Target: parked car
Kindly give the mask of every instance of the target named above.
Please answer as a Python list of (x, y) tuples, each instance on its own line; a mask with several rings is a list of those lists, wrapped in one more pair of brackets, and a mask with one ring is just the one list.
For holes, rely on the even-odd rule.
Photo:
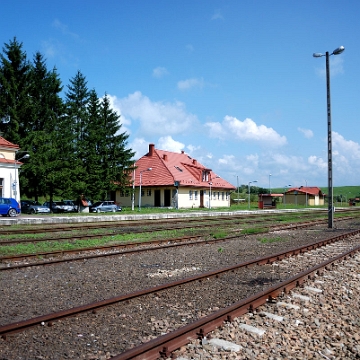
[(50, 208), (47, 206), (41, 205), (38, 201), (30, 200), (21, 200), (21, 208), (23, 213), (35, 214), (40, 213), (50, 213)]
[(72, 212), (77, 212), (78, 209), (77, 206), (73, 200), (62, 200), (62, 202), (66, 205), (70, 206), (72, 208)]
[(117, 205), (114, 201), (97, 201), (99, 202), (95, 202), (89, 209), (90, 212), (98, 212), (96, 213), (105, 212), (112, 212), (121, 211), (122, 209), (121, 207)]
[(53, 213), (60, 213), (73, 212), (73, 207), (69, 205), (66, 205), (64, 202), (60, 201), (53, 201), (52, 204), (51, 208), (50, 206), (50, 201), (46, 202), (42, 205), (49, 207)]
[(21, 208), (19, 203), (13, 198), (2, 198), (1, 196), (0, 201), (0, 215), (4, 216), (15, 217), (21, 213)]

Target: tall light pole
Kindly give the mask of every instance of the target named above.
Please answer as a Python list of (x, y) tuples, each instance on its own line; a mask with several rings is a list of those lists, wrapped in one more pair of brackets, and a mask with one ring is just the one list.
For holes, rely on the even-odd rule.
[(134, 163), (133, 176), (132, 192), (132, 211), (134, 211), (135, 201), (135, 165)]
[(147, 169), (140, 171), (140, 178), (139, 193), (139, 212), (141, 209), (141, 195), (142, 179), (142, 173), (146, 171), (150, 171), (153, 169), (151, 168), (147, 168)]
[(239, 204), (239, 180), (237, 175), (237, 190), (238, 194), (237, 199), (237, 204)]
[(250, 185), (251, 183), (255, 183), (258, 181), (256, 180), (252, 181), (251, 180), (248, 184), (248, 207), (250, 211)]
[(271, 180), (270, 180), (272, 175), (270, 173), (269, 176), (269, 193), (271, 196)]
[(212, 182), (209, 182), (210, 189), (209, 196), (209, 209), (211, 209), (211, 198), (212, 194), (211, 190)]
[(314, 53), (312, 57), (319, 57), (326, 56), (326, 73), (327, 95), (327, 106), (328, 140), (328, 228), (333, 228), (333, 211), (334, 213), (333, 204), (333, 193), (332, 170), (332, 141), (331, 118), (331, 112), (330, 89), (330, 76), (329, 57), (332, 55), (339, 55), (345, 50), (344, 46), (340, 46), (331, 53), (327, 52), (325, 54), (319, 53)]
[(290, 183), (289, 185), (285, 185), (284, 188), (284, 207), (286, 207), (286, 192), (287, 188), (292, 186)]
[[(20, 160), (29, 158), (30, 156), (29, 154), (25, 154), (24, 156), (18, 159), (15, 158), (14, 162), (14, 177), (13, 188), (13, 192), (15, 200), (17, 200), (17, 193), (18, 183), (17, 179), (16, 166), (17, 164)], [(16, 152), (14, 156), (15, 157), (16, 157)]]

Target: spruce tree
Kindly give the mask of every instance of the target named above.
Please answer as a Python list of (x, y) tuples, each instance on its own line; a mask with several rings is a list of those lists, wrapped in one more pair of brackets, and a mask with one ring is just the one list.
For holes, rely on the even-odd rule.
[(66, 109), (66, 115), (69, 135), (72, 139), (70, 143), (72, 155), (71, 163), (72, 169), (71, 173), (72, 183), (72, 191), (76, 197), (82, 194), (86, 194), (86, 178), (87, 174), (84, 164), (86, 158), (85, 129), (87, 128), (89, 119), (87, 107), (89, 102), (90, 93), (87, 87), (87, 82), (85, 76), (78, 70), (74, 78), (70, 79), (70, 85), (68, 85), (68, 90), (65, 101)]
[[(62, 119), (64, 119), (64, 106), (60, 94), (62, 90), (61, 82), (55, 69), (48, 71), (45, 60), (41, 54), (37, 52), (34, 57), (34, 62), (31, 67), (30, 76), (30, 81), (31, 85), (29, 89), (30, 107), (27, 124), (26, 134), (23, 140), (23, 149), (27, 151), (30, 155), (30, 160), (22, 169), (23, 174), (21, 183), (23, 192), (29, 197), (35, 197), (36, 201), (40, 197), (52, 196), (59, 193), (66, 191), (69, 184), (63, 176), (69, 171), (59, 160), (65, 156), (63, 147), (60, 141), (66, 141), (65, 136), (60, 129)], [(55, 180), (60, 178), (62, 180), (58, 182)], [(71, 156), (68, 152), (67, 157)]]
[(100, 116), (103, 128), (105, 129), (105, 135), (100, 146), (100, 161), (103, 173), (103, 188), (102, 195), (110, 198), (112, 192), (123, 189), (130, 184), (127, 174), (129, 170), (133, 165), (133, 160), (134, 152), (130, 149), (126, 148), (129, 135), (121, 132), (120, 116), (111, 108), (109, 98), (106, 93), (101, 102)]
[(30, 66), (25, 52), (22, 50), (23, 44), (18, 42), (16, 37), (8, 43), (4, 45), (3, 54), (0, 54), (0, 130), (5, 138), (9, 141), (22, 146), (22, 140), (26, 132), (26, 126), (29, 108), (29, 100), (28, 96), (29, 86), (29, 74)]

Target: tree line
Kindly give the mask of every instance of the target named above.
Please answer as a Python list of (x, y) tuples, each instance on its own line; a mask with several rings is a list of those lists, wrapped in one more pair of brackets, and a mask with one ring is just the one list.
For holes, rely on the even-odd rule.
[(108, 199), (111, 193), (128, 185), (127, 170), (132, 169), (134, 153), (128, 146), (128, 133), (122, 132), (119, 115), (111, 108), (109, 96), (105, 93), (101, 99), (94, 89), (88, 89), (86, 78), (79, 70), (70, 80), (62, 98), (63, 87), (56, 68), (49, 70), (44, 56), (37, 51), (30, 62), (21, 42), (15, 38), (4, 44), (0, 57), (0, 131), (2, 137), (21, 147), (15, 158), (20, 159), (26, 154), (30, 155), (21, 168), (20, 188), (23, 195), (33, 199), (45, 198), (51, 201), (54, 197), (73, 198), (83, 194), (92, 199)]

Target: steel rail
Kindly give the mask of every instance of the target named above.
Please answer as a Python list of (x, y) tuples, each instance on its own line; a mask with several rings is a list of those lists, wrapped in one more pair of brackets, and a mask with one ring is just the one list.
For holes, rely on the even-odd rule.
[[(32, 229), (0, 229), (0, 235), (23, 234), (32, 234), (45, 231), (52, 232), (59, 232), (88, 229), (93, 229), (113, 227), (117, 227), (119, 228), (133, 225), (138, 226), (151, 225), (156, 221), (157, 224), (161, 223), (164, 224), (176, 222), (193, 222), (206, 220), (211, 222), (218, 221), (218, 217), (214, 217), (209, 213), (205, 213), (200, 217), (173, 218), (161, 219), (124, 220), (112, 221), (100, 221), (92, 223), (84, 221), (81, 226), (76, 223), (67, 223), (63, 222), (60, 226), (57, 224), (43, 224), (42, 226), (31, 224), (23, 225), (27, 227), (32, 225)], [(255, 218), (260, 216), (265, 217), (276, 218), (284, 215), (284, 213), (269, 213), (265, 212), (260, 214), (241, 214), (234, 212), (232, 216), (227, 214), (221, 217), (221, 219), (244, 219)], [(316, 211), (309, 211), (305, 213), (300, 211), (290, 213), (293, 215), (297, 215), (308, 216), (309, 213), (314, 214), (323, 214), (326, 210), (321, 209)], [(336, 213), (341, 213), (356, 212), (358, 209), (339, 209)]]
[(269, 264), (275, 261), (281, 260), (287, 257), (300, 254), (317, 248), (360, 233), (360, 230), (356, 230), (320, 241), (316, 243), (305, 245), (301, 247), (292, 249), (268, 256), (248, 261), (227, 267), (222, 268), (168, 283), (159, 285), (154, 287), (140, 290), (130, 293), (121, 295), (111, 298), (72, 308), (21, 321), (0, 326), (0, 336), (5, 339), (7, 334), (22, 331), (30, 327), (45, 323), (51, 326), (54, 321), (67, 317), (82, 313), (91, 311), (95, 313), (97, 309), (128, 300), (153, 293), (196, 281), (200, 281), (205, 278), (214, 277), (218, 276), (223, 273), (236, 270), (243, 267), (248, 267), (256, 265), (260, 265)]
[[(198, 235), (176, 238), (172, 238), (160, 240), (154, 240), (147, 242), (142, 242), (108, 245), (99, 247), (81, 248), (69, 250), (61, 250), (49, 252), (41, 252), (0, 257), (0, 262), (22, 260), (27, 258), (40, 257), (58, 256), (77, 253), (82, 253), (88, 251), (92, 251), (107, 250), (111, 249), (141, 246), (142, 248), (138, 249), (119, 251), (115, 251), (107, 253), (95, 254), (78, 256), (73, 258), (67, 258), (50, 260), (24, 264), (19, 264), (0, 267), (0, 272), (3, 271), (30, 267), (47, 265), (75, 261), (85, 260), (103, 257), (113, 256), (125, 254), (129, 254), (147, 251), (153, 251), (175, 247), (214, 243), (233, 239), (245, 234), (237, 234), (221, 238), (190, 241), (184, 242), (185, 241), (191, 239), (203, 237), (205, 235)], [(292, 225), (275, 225), (271, 227), (264, 228), (264, 231), (257, 232), (257, 234), (266, 233), (270, 231), (281, 230), (290, 230), (302, 228), (324, 223), (327, 221), (325, 220), (314, 220)], [(162, 246), (158, 247), (145, 247), (149, 245), (153, 246), (158, 244)], [(175, 241), (182, 241), (181, 243), (173, 244)], [(162, 243), (166, 243), (168, 245), (161, 245)], [(168, 244), (170, 241), (172, 244)]]
[(308, 279), (313, 279), (316, 274), (321, 274), (324, 269), (329, 269), (330, 266), (341, 260), (346, 259), (360, 250), (360, 244), (359, 246), (300, 273), (284, 281), (265, 290), (240, 301), (226, 308), (220, 310), (174, 331), (139, 346), (126, 351), (119, 355), (112, 357), (113, 360), (154, 360), (160, 358), (166, 358), (170, 357), (171, 353), (195, 339), (201, 339), (208, 333), (221, 326), (225, 322), (231, 322), (234, 318), (239, 317), (263, 305), (268, 301), (272, 301), (282, 293), (287, 293), (294, 288), (301, 285)]

